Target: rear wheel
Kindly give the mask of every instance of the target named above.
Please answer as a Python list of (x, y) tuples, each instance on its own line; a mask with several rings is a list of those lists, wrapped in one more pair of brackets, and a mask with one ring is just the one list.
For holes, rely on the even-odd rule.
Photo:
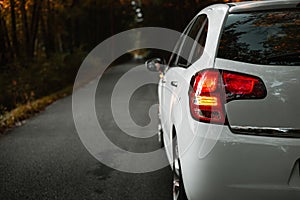
[(184, 187), (182, 177), (180, 161), (179, 157), (177, 141), (178, 140), (174, 139), (173, 150), (173, 158), (174, 156), (173, 165), (173, 200), (187, 200), (187, 198)]

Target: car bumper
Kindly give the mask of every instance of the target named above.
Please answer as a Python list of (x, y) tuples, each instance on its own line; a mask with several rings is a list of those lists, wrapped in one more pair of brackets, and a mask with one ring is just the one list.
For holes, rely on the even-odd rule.
[[(233, 200), (238, 199), (249, 200), (257, 200), (261, 199), (266, 200), (270, 199), (274, 200), (281, 199), (300, 199), (300, 168), (299, 164), (300, 154), (300, 139), (278, 138), (255, 136), (250, 136), (233, 134), (228, 127), (224, 126), (220, 129), (218, 125), (201, 124), (201, 127), (191, 143), (182, 153), (181, 158), (183, 178), (186, 192), (190, 200), (196, 200), (200, 199), (213, 200), (220, 199), (224, 200), (228, 199)], [(219, 133), (213, 136), (202, 134), (212, 128), (212, 126), (216, 126)], [(181, 150), (184, 148), (181, 144)], [(202, 153), (205, 148), (206, 152)]]

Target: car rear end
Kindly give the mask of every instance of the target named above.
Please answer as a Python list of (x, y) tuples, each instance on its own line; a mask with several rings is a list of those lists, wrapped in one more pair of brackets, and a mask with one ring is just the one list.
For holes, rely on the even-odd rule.
[[(266, 2), (258, 4), (244, 3), (234, 5), (230, 8), (221, 36), (214, 68), (201, 71), (195, 75), (191, 82), (190, 99), (190, 111), (193, 118), (201, 124), (201, 134), (207, 132), (205, 142), (208, 146), (213, 146), (207, 154), (201, 156), (201, 148), (199, 154), (199, 146), (203, 146), (203, 137), (197, 137), (183, 157), (183, 161), (194, 167), (192, 173), (185, 168), (183, 177), (188, 196), (192, 200), (201, 197), (208, 199), (273, 199), (300, 199), (300, 43), (300, 12), (298, 2), (284, 1), (284, 4)], [(195, 179), (195, 170), (198, 175)]]

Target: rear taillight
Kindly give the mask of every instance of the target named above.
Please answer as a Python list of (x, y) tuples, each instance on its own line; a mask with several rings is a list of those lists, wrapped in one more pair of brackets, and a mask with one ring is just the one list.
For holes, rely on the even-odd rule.
[(226, 96), (226, 101), (228, 102), (232, 100), (239, 99), (261, 99), (266, 97), (266, 89), (264, 84), (260, 78), (253, 76), (242, 74), (225, 71), (223, 71), (222, 75), (224, 86), (225, 84)]
[(207, 69), (197, 73), (192, 79), (191, 84), (191, 88), (189, 92), (190, 110), (192, 115), (194, 119), (204, 122), (208, 122), (212, 123), (223, 124), (225, 123), (226, 117), (224, 106), (227, 102), (234, 100), (241, 99), (263, 99), (266, 95), (266, 89), (264, 84), (261, 79), (257, 77), (249, 75), (226, 71), (220, 70), (211, 69)]

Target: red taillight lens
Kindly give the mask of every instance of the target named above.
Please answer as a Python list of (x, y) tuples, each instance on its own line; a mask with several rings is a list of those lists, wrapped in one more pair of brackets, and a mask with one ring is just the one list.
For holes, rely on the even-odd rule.
[(190, 109), (192, 116), (196, 119), (204, 122), (208, 122), (220, 124), (224, 124), (226, 118), (224, 106), (225, 103), (236, 99), (263, 99), (266, 95), (266, 89), (262, 81), (258, 78), (253, 76), (226, 71), (213, 69), (209, 69), (200, 72), (195, 75), (192, 80), (191, 84), (192, 88), (189, 92), (190, 104)]
[(221, 86), (221, 78), (219, 70), (205, 70), (195, 75), (194, 80), (193, 87), (189, 94), (190, 98), (190, 107), (191, 113), (194, 118), (204, 122), (225, 123), (224, 107), (223, 109), (224, 102), (223, 101), (224, 98), (221, 91), (222, 87)]
[(250, 77), (246, 77), (238, 74), (233, 74), (226, 72), (224, 72), (223, 75), (223, 80), (227, 90), (231, 93), (240, 94), (242, 95), (246, 94), (250, 94), (253, 90), (254, 84), (258, 82), (258, 80), (254, 78)]
[(228, 102), (232, 100), (239, 99), (261, 99), (265, 97), (266, 95), (266, 89), (264, 84), (260, 78), (254, 76), (225, 71), (223, 71), (222, 74), (223, 81), (225, 86), (226, 94), (226, 101)]
[(205, 71), (202, 73), (200, 73), (196, 76), (194, 85), (193, 86), (194, 91), (197, 91), (202, 93), (206, 93), (213, 92), (217, 89), (219, 80), (219, 72), (217, 71)]

